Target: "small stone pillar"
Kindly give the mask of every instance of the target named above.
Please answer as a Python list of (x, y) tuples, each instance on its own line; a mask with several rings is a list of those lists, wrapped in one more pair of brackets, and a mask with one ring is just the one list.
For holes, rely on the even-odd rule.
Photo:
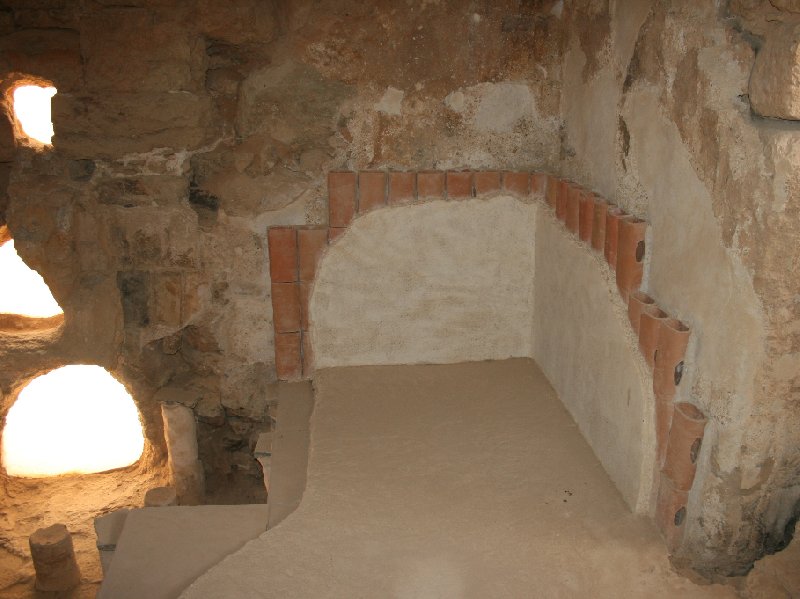
[(80, 573), (76, 560), (71, 535), (64, 524), (56, 524), (49, 527), (39, 529), (30, 536), (29, 543), (36, 575), (35, 586), (37, 590), (50, 592), (57, 591), (66, 591), (80, 584)]
[(144, 507), (165, 507), (177, 505), (177, 496), (173, 487), (156, 487), (147, 491), (145, 495), (144, 502)]
[(197, 505), (202, 503), (205, 491), (204, 484), (204, 473), (202, 464), (198, 458), (198, 449), (195, 416), (193, 410), (181, 404), (173, 402), (164, 402), (162, 406), (162, 416), (172, 482), (179, 505)]

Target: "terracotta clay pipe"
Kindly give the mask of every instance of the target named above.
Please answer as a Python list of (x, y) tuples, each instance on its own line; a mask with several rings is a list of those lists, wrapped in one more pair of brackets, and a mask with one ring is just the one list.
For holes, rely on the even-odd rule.
[(580, 210), (580, 204), (583, 193), (583, 191), (578, 185), (572, 185), (569, 189), (566, 208), (565, 223), (566, 228), (572, 233), (577, 236), (579, 232)]
[[(639, 323), (639, 346), (645, 360), (650, 367), (654, 366), (655, 355), (662, 323), (668, 316), (656, 304), (644, 304), (642, 308)], [(673, 412), (672, 396), (663, 397), (655, 394), (655, 423), (657, 446), (657, 463), (659, 467), (663, 462)]]
[(530, 181), (531, 193), (539, 196), (546, 197), (549, 176), (543, 173), (532, 173), (530, 176)]
[(654, 299), (642, 291), (635, 291), (629, 295), (628, 310), (628, 314), (631, 325), (634, 331), (638, 335), (639, 333), (639, 329), (641, 314), (645, 307), (655, 304)]
[(612, 269), (616, 271), (618, 243), (619, 221), (628, 215), (617, 206), (609, 205), (607, 212), (604, 246), (604, 254), (607, 262)]
[(681, 381), (683, 374), (684, 359), (690, 333), (689, 328), (680, 321), (672, 318), (666, 318), (661, 321), (658, 329), (654, 357), (653, 389), (656, 402), (658, 455), (659, 464), (663, 464), (667, 448), (669, 431), (673, 418), (673, 404), (677, 388)]
[(634, 216), (619, 220), (619, 234), (617, 252), (616, 280), (619, 291), (626, 303), (631, 292), (639, 289), (643, 276), (643, 263), (645, 252), (645, 237), (647, 222)]
[(560, 180), (551, 175), (547, 175), (546, 196), (546, 202), (553, 210), (555, 212), (557, 208), (558, 199), (560, 191)]
[(591, 244), (594, 219), (594, 215), (595, 195), (591, 192), (585, 191), (580, 198), (579, 211), (579, 238), (587, 244)]
[(559, 191), (557, 196), (556, 213), (557, 220), (564, 222), (566, 218), (568, 198), (571, 186), (568, 180), (559, 180)]
[(672, 482), (677, 490), (688, 491), (692, 486), (696, 471), (696, 465), (703, 438), (707, 420), (705, 416), (698, 408), (691, 404), (682, 402), (675, 404), (664, 463), (662, 471)]
[(639, 346), (647, 365), (653, 368), (655, 363), (655, 355), (662, 321), (667, 318), (667, 314), (655, 304), (644, 305), (640, 313), (639, 330)]
[(592, 248), (597, 251), (603, 253), (605, 246), (606, 222), (609, 205), (605, 199), (595, 196), (594, 201), (593, 221), (592, 225), (591, 244)]
[(667, 547), (671, 551), (679, 546), (683, 538), (687, 514), (688, 492), (677, 489), (669, 478), (662, 473), (660, 477), (656, 510), (656, 522), (665, 539)]
[(655, 396), (663, 396), (671, 399), (675, 396), (676, 387), (680, 384), (683, 373), (684, 359), (691, 331), (685, 324), (678, 320), (669, 318), (662, 321), (658, 334), (654, 359), (654, 370), (653, 385)]

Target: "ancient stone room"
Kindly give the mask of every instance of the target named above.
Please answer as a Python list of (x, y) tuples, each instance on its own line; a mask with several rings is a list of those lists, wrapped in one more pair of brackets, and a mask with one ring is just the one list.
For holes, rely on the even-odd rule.
[(175, 599), (800, 598), (800, 362), (800, 0), (0, 0), (0, 599)]

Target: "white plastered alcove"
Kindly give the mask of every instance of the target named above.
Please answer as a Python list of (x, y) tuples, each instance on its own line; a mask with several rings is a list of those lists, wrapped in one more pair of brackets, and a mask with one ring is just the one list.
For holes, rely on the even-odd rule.
[(319, 265), (310, 303), (311, 331), (317, 368), (363, 365), (449, 363), (529, 357), (538, 363), (631, 509), (641, 514), (650, 512), (655, 456), (652, 390), (611, 274), (601, 259), (576, 241), (544, 208), (509, 197), (500, 197), (429, 203), (379, 209), (357, 219), (346, 233), (330, 246)]

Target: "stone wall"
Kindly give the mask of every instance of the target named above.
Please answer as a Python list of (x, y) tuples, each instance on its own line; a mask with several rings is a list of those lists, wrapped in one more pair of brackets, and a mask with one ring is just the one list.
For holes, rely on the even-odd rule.
[(0, 130), (0, 221), (7, 222), (21, 256), (45, 278), (65, 312), (65, 327), (49, 335), (3, 345), (2, 415), (25, 380), (43, 370), (74, 361), (105, 365), (132, 390), (145, 423), (151, 465), (163, 464), (163, 442), (157, 402), (170, 399), (193, 406), (200, 423), (200, 446), (212, 492), (243, 476), (258, 488), (260, 472), (249, 451), (253, 434), (265, 425), (266, 405), (274, 399), (275, 372), (266, 231), (270, 225), (325, 225), (327, 217), (325, 178), (328, 170), (345, 167), (445, 167), (455, 164), (529, 167), (556, 164), (559, 132), (557, 79), (564, 25), (553, 2), (472, 6), (466, 3), (421, 3), (401, 8), (391, 1), (359, 5), (338, 0), (319, 2), (225, 2), (153, 0), (85, 2), (79, 1), (0, 2), (0, 68), (5, 116), (12, 114), (8, 94), (20, 82), (52, 83), (59, 90), (52, 103), (55, 133), (52, 150), (14, 139), (6, 120)]
[(797, 213), (796, 146), (799, 139), (795, 123), (761, 118), (750, 111), (748, 83), (756, 52), (779, 30), (799, 17), (786, 2), (740, 1), (722, 9), (718, 3), (642, 2), (585, 2), (571, 12), (571, 30), (565, 46), (561, 111), (565, 124), (562, 150), (563, 170), (651, 221), (653, 234), (645, 287), (667, 310), (685, 320), (693, 329), (683, 400), (694, 402), (710, 417), (706, 433), (707, 457), (699, 463), (698, 480), (690, 499), (687, 543), (681, 557), (707, 572), (743, 573), (761, 553), (781, 548), (799, 511), (800, 479), (796, 454), (798, 439), (797, 391), (800, 362), (797, 262), (800, 256), (795, 227)]

